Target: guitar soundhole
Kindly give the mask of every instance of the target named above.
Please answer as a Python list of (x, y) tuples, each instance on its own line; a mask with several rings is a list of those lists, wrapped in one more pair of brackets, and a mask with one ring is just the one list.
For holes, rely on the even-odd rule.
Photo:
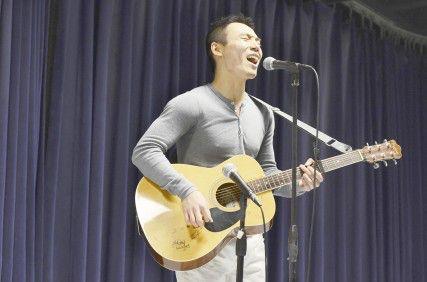
[(233, 183), (225, 183), (218, 188), (216, 192), (216, 198), (219, 203), (220, 204), (224, 207), (239, 207), (240, 192), (239, 188)]

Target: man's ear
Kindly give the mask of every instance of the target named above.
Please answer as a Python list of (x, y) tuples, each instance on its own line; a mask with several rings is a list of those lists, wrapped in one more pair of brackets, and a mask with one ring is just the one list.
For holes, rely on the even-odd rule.
[(213, 42), (212, 41), (210, 48), (211, 46), (211, 51), (214, 56), (222, 57), (223, 55), (223, 45), (221, 43)]

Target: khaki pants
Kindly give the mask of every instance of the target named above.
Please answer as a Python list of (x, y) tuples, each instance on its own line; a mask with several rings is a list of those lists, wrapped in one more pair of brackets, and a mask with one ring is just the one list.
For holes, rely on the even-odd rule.
[[(232, 282), (236, 281), (236, 276), (237, 258), (235, 254), (236, 239), (233, 239), (222, 249), (216, 257), (206, 264), (196, 269), (185, 271), (176, 271), (176, 277), (178, 282), (190, 282), (201, 281), (206, 282), (217, 281)], [(244, 268), (243, 281), (260, 282), (265, 281), (265, 255), (263, 239), (262, 235), (256, 235), (247, 237), (247, 250), (246, 255), (244, 258)]]

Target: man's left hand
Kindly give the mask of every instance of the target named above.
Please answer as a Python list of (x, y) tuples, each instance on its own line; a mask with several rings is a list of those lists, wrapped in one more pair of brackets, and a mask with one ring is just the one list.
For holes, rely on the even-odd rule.
[(300, 187), (301, 190), (305, 191), (309, 191), (313, 189), (315, 187), (319, 187), (321, 182), (324, 180), (322, 175), (319, 170), (316, 170), (316, 185), (314, 185), (314, 169), (312, 165), (314, 164), (314, 160), (310, 157), (305, 163), (303, 166), (302, 163), (299, 167), (301, 170), (303, 174), (298, 183)]

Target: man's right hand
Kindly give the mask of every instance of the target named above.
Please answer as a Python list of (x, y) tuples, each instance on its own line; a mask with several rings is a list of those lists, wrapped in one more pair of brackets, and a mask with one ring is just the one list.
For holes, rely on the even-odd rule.
[(197, 228), (198, 227), (202, 227), (204, 224), (204, 222), (213, 222), (209, 209), (208, 209), (206, 200), (202, 193), (198, 191), (195, 191), (182, 200), (182, 207), (185, 219), (187, 225), (192, 225)]

